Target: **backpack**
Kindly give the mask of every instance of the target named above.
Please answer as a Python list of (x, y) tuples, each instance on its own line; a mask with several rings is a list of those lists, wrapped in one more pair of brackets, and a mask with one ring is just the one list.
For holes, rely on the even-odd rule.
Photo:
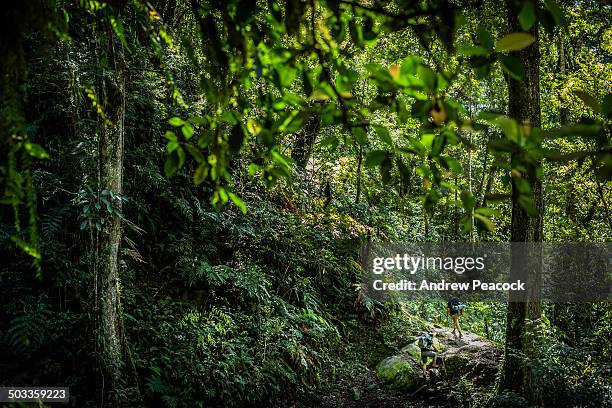
[(433, 345), (433, 341), (432, 337), (428, 334), (422, 334), (417, 340), (417, 345), (423, 350), (429, 350), (432, 346)]
[(461, 303), (456, 299), (452, 299), (450, 303), (450, 307), (452, 311), (454, 311), (462, 313), (463, 311), (467, 306), (467, 305)]

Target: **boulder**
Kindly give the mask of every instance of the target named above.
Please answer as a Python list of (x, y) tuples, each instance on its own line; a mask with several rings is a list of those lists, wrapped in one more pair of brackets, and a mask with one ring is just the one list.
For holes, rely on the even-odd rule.
[(419, 370), (416, 365), (411, 364), (409, 360), (401, 356), (391, 356), (381, 361), (377, 367), (376, 374), (379, 380), (392, 388), (399, 390), (411, 390), (417, 387), (420, 379)]
[(434, 336), (433, 339), (433, 347), (434, 351), (439, 353), (447, 350), (447, 346), (440, 341), (437, 336)]
[(421, 359), (421, 351), (419, 346), (418, 346), (416, 342), (414, 342), (407, 345), (401, 349), (401, 353), (410, 356), (415, 362), (419, 363)]
[(460, 353), (454, 354), (447, 354), (444, 358), (444, 364), (446, 372), (449, 376), (456, 376), (461, 375), (467, 373), (470, 369), (470, 365), (471, 361), (470, 357), (464, 354)]

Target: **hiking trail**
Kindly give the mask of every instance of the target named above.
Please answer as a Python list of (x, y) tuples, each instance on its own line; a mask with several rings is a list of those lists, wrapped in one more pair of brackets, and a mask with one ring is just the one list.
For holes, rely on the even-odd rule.
[[(438, 325), (428, 324), (429, 331), (433, 333), (435, 340), (443, 350), (437, 354), (444, 356), (445, 364), (439, 368), (437, 376), (430, 374), (430, 380), (425, 380), (421, 372), (416, 373), (418, 383), (410, 389), (398, 389), (392, 385), (383, 383), (377, 375), (377, 366), (366, 367), (362, 370), (355, 370), (351, 383), (343, 383), (335, 393), (319, 397), (317, 402), (323, 407), (341, 407), (345, 408), (369, 407), (373, 408), (384, 407), (433, 407), (456, 406), (459, 400), (473, 397), (472, 384), (486, 389), (493, 386), (502, 355), (493, 343), (475, 334), (464, 331), (462, 339), (453, 335), (451, 330)], [(413, 348), (411, 343), (402, 348), (399, 352), (389, 356), (392, 361), (410, 361), (413, 367), (414, 357), (408, 357)], [(299, 402), (295, 407), (300, 407)]]

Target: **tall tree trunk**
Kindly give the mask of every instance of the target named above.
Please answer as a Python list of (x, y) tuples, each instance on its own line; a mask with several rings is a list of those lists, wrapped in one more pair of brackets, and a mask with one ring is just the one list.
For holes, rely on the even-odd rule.
[[(539, 319), (541, 311), (539, 301), (535, 292), (540, 290), (541, 265), (537, 255), (538, 245), (528, 258), (513, 252), (511, 271), (512, 276), (526, 276), (531, 293), (527, 294), (527, 298), (521, 300), (511, 297), (508, 305), (505, 352), (505, 356), (499, 389), (517, 392), (535, 404), (539, 400), (538, 389), (531, 370), (521, 359), (520, 353), (529, 360), (534, 354), (533, 338), (529, 334), (532, 329), (530, 322)], [(521, 82), (508, 77), (509, 107), (509, 115), (523, 124), (525, 128), (541, 126), (539, 75), (539, 49), (538, 24), (529, 31), (536, 39), (532, 45), (513, 54), (525, 65), (526, 75)], [(543, 236), (543, 212), (542, 183), (533, 176), (525, 174), (520, 177), (532, 177), (532, 199), (536, 214), (530, 215), (519, 203), (519, 192), (514, 181), (512, 188), (511, 242), (541, 243)], [(510, 32), (522, 31), (517, 17), (522, 5), (512, 0), (506, 0)]]
[(119, 255), (122, 238), (121, 214), (121, 201), (115, 197), (122, 194), (122, 186), (124, 147), (125, 87), (125, 69), (121, 45), (115, 40), (109, 27), (104, 27), (108, 30), (99, 36), (107, 41), (101, 44), (100, 57), (105, 53), (108, 66), (99, 67), (106, 73), (99, 76), (97, 90), (102, 102), (103, 115), (99, 116), (99, 170), (99, 182), (98, 193), (100, 201), (107, 200), (110, 204), (112, 211), (105, 210), (107, 204), (101, 201), (102, 213), (102, 220), (98, 238), (96, 263), (97, 313), (103, 373), (107, 389), (102, 392), (107, 393), (113, 389), (121, 377), (122, 355), (122, 345), (119, 320)]

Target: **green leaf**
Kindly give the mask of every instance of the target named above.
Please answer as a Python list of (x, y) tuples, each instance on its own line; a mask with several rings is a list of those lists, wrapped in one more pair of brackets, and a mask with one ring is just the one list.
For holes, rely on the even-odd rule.
[(518, 199), (519, 205), (532, 217), (537, 215), (537, 211), (534, 204), (533, 199), (530, 195), (521, 194)]
[(178, 168), (178, 156), (173, 154), (171, 154), (167, 156), (164, 167), (164, 172), (166, 176), (166, 177), (170, 177), (174, 175), (176, 172)]
[(296, 68), (290, 67), (286, 65), (281, 65), (276, 67), (275, 66), (275, 71), (278, 77), (278, 84), (279, 88), (285, 88), (289, 87), (294, 80), (298, 72)]
[(524, 31), (528, 31), (533, 25), (536, 21), (537, 17), (536, 16), (536, 10), (533, 2), (527, 0), (523, 5), (518, 17), (521, 27)]
[(164, 137), (168, 139), (170, 141), (177, 141), (177, 137), (175, 133), (171, 131), (166, 131), (164, 135)]
[(127, 50), (129, 50), (129, 47), (126, 40), (125, 36), (125, 32), (122, 24), (121, 21), (111, 14), (108, 15), (108, 16), (110, 24), (113, 30), (119, 39), (123, 47)]
[(204, 156), (200, 150), (194, 146), (190, 144), (187, 143), (182, 146), (189, 152), (189, 153), (197, 163), (201, 163), (205, 161), (206, 160)]
[(419, 57), (412, 55), (410, 55), (402, 60), (400, 67), (400, 78), (406, 78), (409, 76), (415, 75), (417, 71), (419, 61)]
[(174, 152), (176, 152), (179, 158), (178, 168), (180, 169), (184, 165), (186, 158), (186, 156), (184, 150), (180, 147)]
[(229, 191), (227, 193), (229, 197), (230, 200), (241, 210), (243, 214), (246, 214), (247, 210), (247, 206), (241, 198), (235, 194)]
[(472, 229), (472, 219), (470, 214), (464, 216), (460, 221), (462, 233), (468, 233), (473, 230)]
[(166, 149), (167, 153), (170, 153), (177, 149), (180, 145), (178, 141), (174, 140), (175, 141), (171, 141), (166, 145)]
[(514, 51), (521, 50), (531, 45), (536, 39), (530, 34), (521, 32), (515, 32), (517, 33), (512, 33), (505, 36), (496, 42), (495, 46), (495, 50), (499, 52)]
[(187, 120), (191, 123), (195, 125), (204, 125), (208, 123), (208, 119), (206, 117), (200, 116), (192, 116)]
[(185, 153), (183, 149), (179, 146), (170, 153), (167, 157), (164, 166), (164, 171), (166, 176), (169, 177), (173, 176), (183, 165), (185, 161)]
[[(357, 143), (361, 146), (365, 145), (368, 141), (368, 138), (367, 133), (364, 128), (361, 127), (351, 128), (351, 133), (352, 133)], [(386, 131), (386, 129), (383, 130)]]
[(29, 244), (20, 238), (15, 236), (11, 236), (10, 239), (22, 250), (27, 254), (36, 259), (37, 260), (41, 260), (41, 256), (40, 253), (36, 247), (30, 244)]
[(462, 46), (458, 47), (458, 54), (470, 57), (475, 56), (480, 56), (484, 57), (488, 55), (490, 53), (489, 52), (485, 47), (481, 46)]
[(433, 141), (431, 149), (431, 157), (435, 157), (439, 156), (442, 152), (447, 143), (446, 136), (443, 132), (442, 134), (440, 134), (436, 135)]
[(229, 111), (225, 111), (219, 116), (218, 117), (218, 121), (232, 125), (234, 125), (238, 123), (237, 117), (235, 112)]
[(188, 140), (192, 137), (194, 133), (194, 129), (191, 124), (190, 124), (186, 122), (185, 123), (182, 127), (181, 130), (186, 140)]
[(500, 152), (516, 152), (520, 150), (520, 146), (510, 140), (506, 139), (496, 139), (489, 142), (489, 149)]
[(404, 101), (398, 98), (396, 101), (396, 110), (399, 121), (402, 123), (406, 122), (410, 117), (410, 115), (407, 109), (406, 105)]
[(422, 64), (418, 66), (418, 74), (420, 78), (424, 83), (426, 89), (433, 92), (436, 88), (436, 84), (437, 78), (436, 73), (429, 67)]
[(552, 149), (541, 149), (541, 153), (543, 157), (549, 160), (555, 161), (559, 161), (561, 162), (574, 160), (581, 159), (589, 155), (589, 151), (579, 151), (568, 153), (566, 153)]
[(598, 113), (601, 112), (601, 107), (598, 101), (592, 96), (586, 92), (581, 90), (574, 90), (573, 93), (580, 98), (583, 102), (585, 104), (593, 110), (593, 111)]
[(421, 137), (420, 143), (427, 149), (431, 151), (433, 143), (436, 136), (434, 134), (430, 133), (424, 133)]
[(491, 35), (488, 31), (483, 28), (479, 28), (477, 32), (477, 37), (480, 44), (488, 50), (492, 52), (494, 45), (493, 39)]
[(30, 142), (24, 142), (24, 147), (28, 154), (33, 157), (41, 159), (44, 159), (49, 157), (48, 153), (38, 144)]
[(587, 138), (594, 138), (598, 137), (601, 131), (601, 126), (598, 124), (578, 124), (564, 127), (550, 130), (543, 133), (542, 137), (549, 139), (565, 138), (579, 136)]
[(477, 223), (480, 228), (481, 224), (485, 229), (491, 232), (495, 231), (495, 227), (491, 220), (487, 217), (484, 215), (478, 213), (474, 213), (474, 216), (475, 220), (479, 221), (479, 223)]
[(505, 72), (507, 72), (513, 79), (517, 80), (521, 80), (525, 77), (526, 73), (525, 67), (521, 61), (517, 58), (513, 56), (507, 55), (500, 55), (499, 60)]
[(463, 169), (460, 163), (457, 159), (450, 157), (441, 157), (441, 158), (445, 163), (447, 168), (451, 171), (456, 174), (461, 174), (463, 173)]
[(199, 185), (204, 182), (206, 178), (208, 175), (209, 168), (208, 164), (204, 162), (204, 163), (200, 164), (196, 169), (193, 176), (195, 185)]
[(559, 5), (553, 0), (546, 0), (545, 2), (545, 6), (546, 8), (550, 13), (553, 17), (557, 25), (563, 25), (565, 24), (565, 20), (564, 15)]
[(393, 165), (393, 163), (392, 159), (390, 155), (385, 155), (385, 156), (380, 166), (379, 171), (380, 169), (381, 178), (384, 184), (387, 184), (390, 180), (391, 176), (391, 172), (390, 172)]
[(385, 159), (387, 155), (387, 152), (382, 150), (374, 150), (370, 152), (369, 152), (366, 158), (365, 162), (365, 166), (368, 167), (373, 167), (381, 164)]
[(484, 207), (479, 208), (475, 209), (475, 214), (480, 214), (486, 216), (499, 216), (500, 214), (500, 212), (498, 210), (490, 208)]
[(390, 135), (388, 130), (385, 127), (381, 126), (375, 126), (374, 128), (379, 139), (390, 146), (390, 147), (394, 147), (393, 141)]
[(511, 141), (518, 142), (520, 134), (520, 129), (519, 125), (515, 119), (510, 118), (506, 116), (501, 116), (494, 120), (494, 124), (501, 128), (503, 132)]
[(476, 200), (471, 192), (465, 190), (461, 192), (460, 197), (463, 204), (464, 209), (467, 211), (471, 211), (474, 207), (476, 203)]
[(183, 126), (184, 122), (185, 123), (181, 118), (177, 117), (172, 117), (168, 122), (171, 126), (180, 127), (178, 126)]

